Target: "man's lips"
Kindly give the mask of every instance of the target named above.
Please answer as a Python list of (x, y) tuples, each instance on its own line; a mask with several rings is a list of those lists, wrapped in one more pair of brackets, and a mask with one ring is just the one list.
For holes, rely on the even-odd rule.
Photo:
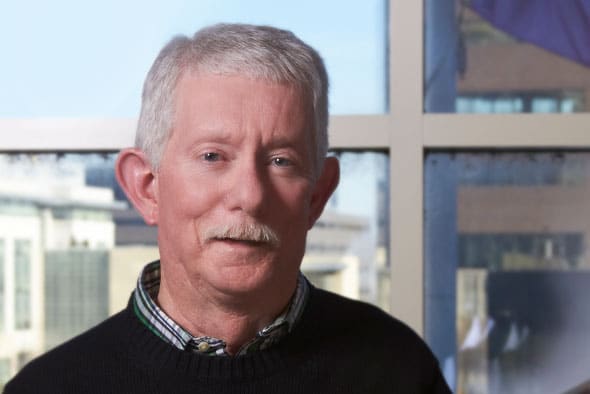
[(213, 238), (212, 241), (224, 242), (230, 244), (241, 245), (245, 245), (258, 247), (263, 246), (269, 246), (271, 245), (269, 243), (255, 240), (244, 239), (228, 238)]

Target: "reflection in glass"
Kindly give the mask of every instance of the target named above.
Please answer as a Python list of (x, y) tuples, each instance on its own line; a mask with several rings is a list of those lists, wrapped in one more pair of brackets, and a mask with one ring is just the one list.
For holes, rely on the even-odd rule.
[[(125, 198), (115, 179), (113, 169), (115, 154), (26, 154), (6, 155), (0, 155), (0, 301), (11, 307), (0, 308), (0, 391), (4, 382), (32, 358), (96, 324), (125, 307), (141, 268), (148, 262), (158, 258), (156, 228), (146, 226)], [(341, 185), (314, 228), (310, 231), (302, 270), (315, 285), (353, 298), (365, 300), (389, 310), (388, 220), (388, 159), (386, 154), (370, 152), (337, 152), (342, 164)]]
[(590, 327), (590, 258), (587, 247), (590, 242), (590, 153), (521, 153), (467, 154), (429, 153), (425, 165), (425, 190), (426, 338), (443, 364), (445, 376), (457, 393), (517, 393), (564, 392), (590, 380), (590, 342), (588, 338)]
[(531, 2), (503, 0), (425, 0), (425, 112), (492, 113), (554, 113), (587, 112), (590, 104), (590, 50), (588, 38), (590, 33), (586, 19), (590, 13), (590, 7), (582, 2)]

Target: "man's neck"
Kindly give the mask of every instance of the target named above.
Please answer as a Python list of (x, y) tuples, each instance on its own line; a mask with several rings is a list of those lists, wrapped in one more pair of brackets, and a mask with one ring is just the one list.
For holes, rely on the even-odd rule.
[(165, 275), (162, 275), (157, 300), (159, 307), (178, 324), (194, 336), (208, 336), (223, 340), (226, 344), (226, 352), (230, 354), (236, 354), (243, 345), (253, 339), (260, 330), (268, 325), (287, 308), (296, 286), (296, 280), (290, 289), (279, 294), (267, 294), (263, 292), (233, 297), (226, 295), (221, 296), (205, 292), (201, 289), (195, 289), (186, 278), (181, 284), (174, 280), (174, 286), (170, 286)]

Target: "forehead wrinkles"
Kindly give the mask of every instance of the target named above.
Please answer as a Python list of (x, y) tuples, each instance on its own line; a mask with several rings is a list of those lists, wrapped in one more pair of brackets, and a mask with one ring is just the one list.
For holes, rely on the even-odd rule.
[[(218, 74), (209, 72), (205, 73), (195, 69), (189, 69), (182, 73), (177, 82), (174, 93), (174, 107), (171, 130), (176, 128), (179, 115), (188, 116), (196, 109), (197, 113), (201, 108), (190, 108), (195, 104), (190, 102), (193, 95), (205, 94), (210, 96), (204, 105), (209, 106), (213, 100), (223, 109), (240, 111), (238, 119), (242, 120), (247, 119), (251, 121), (266, 121), (270, 119), (278, 123), (283, 116), (290, 120), (289, 125), (295, 122), (301, 121), (299, 132), (305, 133), (305, 138), (309, 145), (310, 160), (313, 158), (315, 140), (313, 110), (310, 94), (305, 89), (291, 83), (280, 83), (252, 77), (240, 74)], [(215, 89), (216, 79), (223, 81), (227, 79), (236, 78), (266, 84), (272, 89), (282, 89), (281, 93), (287, 98), (271, 102), (264, 99), (265, 93), (250, 95), (251, 91), (235, 90), (230, 94), (244, 96), (245, 104), (238, 102), (239, 106), (232, 108), (228, 107), (226, 103), (235, 103), (235, 101), (226, 101), (222, 95), (211, 94), (210, 90)], [(263, 114), (267, 112), (273, 116), (251, 116), (252, 112)], [(219, 129), (227, 119), (219, 119)], [(274, 130), (278, 130), (275, 123), (269, 126)], [(247, 125), (258, 127), (263, 125)], [(180, 114), (181, 109), (186, 112)], [(295, 113), (297, 107), (300, 111)], [(207, 77), (213, 77), (206, 81)], [(206, 89), (203, 85), (209, 85)], [(194, 86), (198, 80), (198, 85)], [(302, 115), (303, 119), (299, 119)]]

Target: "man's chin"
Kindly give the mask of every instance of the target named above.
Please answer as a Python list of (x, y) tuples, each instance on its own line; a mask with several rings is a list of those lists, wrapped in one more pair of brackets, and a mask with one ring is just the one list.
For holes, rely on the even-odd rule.
[(253, 294), (258, 294), (266, 291), (275, 281), (269, 273), (264, 271), (264, 267), (256, 266), (256, 263), (250, 263), (242, 261), (230, 265), (226, 265), (222, 267), (216, 267), (216, 271), (212, 272), (207, 284), (214, 288), (219, 292), (228, 295), (243, 296)]

